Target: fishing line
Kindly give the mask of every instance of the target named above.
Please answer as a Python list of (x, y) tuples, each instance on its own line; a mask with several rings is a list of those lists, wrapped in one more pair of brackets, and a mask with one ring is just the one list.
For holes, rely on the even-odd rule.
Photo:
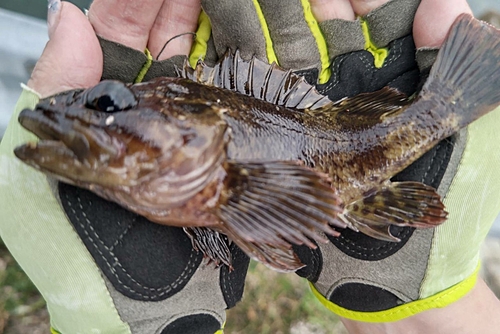
[(196, 37), (196, 33), (192, 32), (186, 32), (184, 33), (179, 34), (175, 36), (174, 36), (165, 42), (164, 46), (162, 48), (156, 58), (156, 60), (158, 60), (160, 56), (165, 49), (168, 44), (169, 43), (173, 40), (179, 37), (186, 35), (192, 35), (193, 37), (193, 41)]

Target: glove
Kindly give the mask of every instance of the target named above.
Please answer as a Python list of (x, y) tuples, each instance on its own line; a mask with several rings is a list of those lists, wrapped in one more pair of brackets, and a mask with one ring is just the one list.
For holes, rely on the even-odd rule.
[[(20, 127), (16, 118), (20, 110), (34, 107), (40, 97), (25, 87), (0, 147), (0, 204), (3, 217), (0, 223), (0, 234), (6, 245), (46, 299), (54, 333), (208, 333), (213, 334), (221, 329), (225, 320), (225, 309), (233, 306), (241, 297), (249, 260), (234, 244), (231, 248), (234, 270), (230, 272), (227, 266), (216, 267), (206, 262), (200, 253), (194, 250), (189, 239), (182, 229), (154, 224), (90, 193), (64, 184), (59, 184), (21, 163), (12, 153), (15, 146), (35, 138)], [(112, 42), (102, 42), (105, 62), (104, 74), (112, 78), (116, 67), (121, 68), (117, 73), (130, 82), (140, 75), (151, 74), (144, 69), (145, 54), (122, 46), (108, 47)], [(57, 44), (59, 30), (71, 31), (72, 23), (65, 18), (66, 2), (58, 27), (51, 39)], [(174, 62), (176, 58), (161, 62), (149, 62), (152, 68)], [(131, 60), (117, 63), (124, 55), (132, 55)], [(59, 44), (60, 50), (71, 46)], [(156, 73), (169, 73), (161, 68)]]
[[(500, 156), (491, 154), (498, 139), (497, 129), (500, 124), (500, 111), (497, 110), (437, 145), (392, 180), (420, 181), (434, 187), (443, 198), (449, 214), (447, 222), (435, 229), (417, 230), (392, 226), (391, 233), (402, 241), (396, 243), (374, 239), (360, 233), (344, 230), (339, 238), (329, 237), (330, 242), (313, 249), (295, 246), (295, 250), (306, 267), (296, 273), (310, 281), (313, 292), (325, 306), (342, 317), (365, 322), (383, 322), (396, 321), (429, 309), (446, 306), (462, 297), (474, 286), (478, 268), (478, 253), (480, 245), (499, 211), (500, 201), (496, 195), (500, 189), (500, 180), (494, 172), (500, 165)], [(438, 51), (428, 48), (416, 50), (411, 33), (413, 20), (420, 1), (410, 0), (393, 0), (353, 22), (336, 19), (317, 23), (313, 16), (309, 4), (304, 1), (221, 1), (203, 0), (202, 6), (212, 25), (211, 40), (206, 41), (209, 50), (211, 42), (219, 58), (228, 48), (239, 49), (243, 58), (253, 56), (294, 70), (316, 85), (319, 91), (334, 100), (380, 89), (385, 86), (393, 87), (409, 95), (415, 92)], [(208, 50), (206, 57), (208, 63), (213, 52)]]

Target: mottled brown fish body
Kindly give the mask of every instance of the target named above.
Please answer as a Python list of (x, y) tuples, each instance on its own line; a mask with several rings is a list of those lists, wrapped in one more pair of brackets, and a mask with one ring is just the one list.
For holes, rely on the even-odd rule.
[(40, 102), (34, 110), (24, 110), (20, 116), (21, 124), (41, 138), (40, 142), (19, 147), (14, 153), (23, 161), (64, 182), (88, 189), (158, 223), (184, 227), (195, 247), (217, 262), (231, 263), (228, 247), (218, 233), (224, 233), (250, 256), (278, 270), (295, 270), (303, 266), (292, 250), (292, 244), (304, 244), (314, 248), (316, 242), (327, 241), (319, 232), (338, 236), (336, 229), (348, 227), (379, 239), (397, 241), (390, 233), (389, 226), (433, 227), (443, 222), (447, 215), (435, 189), (417, 182), (390, 183), (389, 179), (409, 165), (437, 143), (491, 110), (500, 103), (500, 31), (464, 15), (454, 25), (421, 92), (413, 100), (390, 88), (332, 102), (320, 94), (300, 77), (254, 59), (249, 63), (230, 53), (212, 69), (201, 64), (194, 69), (186, 67), (178, 72), (185, 78), (158, 78), (150, 82), (130, 85), (114, 81), (103, 81), (93, 88), (63, 93)]

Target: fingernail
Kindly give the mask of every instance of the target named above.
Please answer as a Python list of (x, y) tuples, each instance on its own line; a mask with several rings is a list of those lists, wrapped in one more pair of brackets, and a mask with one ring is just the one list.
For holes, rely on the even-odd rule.
[(62, 5), (60, 0), (48, 0), (48, 10), (47, 19), (49, 38), (50, 39), (56, 29), (57, 25), (59, 21), (60, 14), (60, 10)]

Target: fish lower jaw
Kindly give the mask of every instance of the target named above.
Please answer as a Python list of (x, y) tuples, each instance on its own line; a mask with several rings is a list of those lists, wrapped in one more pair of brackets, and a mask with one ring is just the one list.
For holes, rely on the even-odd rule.
[(17, 158), (34, 168), (47, 174), (56, 179), (65, 183), (77, 185), (87, 188), (92, 184), (103, 187), (124, 186), (134, 186), (133, 180), (130, 176), (130, 171), (123, 168), (111, 168), (108, 164), (101, 161), (92, 161), (89, 159), (80, 160), (73, 151), (60, 141), (47, 139), (36, 142), (30, 142), (15, 148), (14, 153)]
[(42, 169), (50, 169), (49, 167), (58, 162), (60, 166), (64, 169), (64, 164), (59, 163), (66, 159), (77, 160), (77, 158), (73, 151), (71, 150), (60, 141), (56, 140), (41, 140), (37, 142), (29, 142), (21, 146), (15, 148), (14, 153), (17, 158), (33, 166), (37, 166)]

